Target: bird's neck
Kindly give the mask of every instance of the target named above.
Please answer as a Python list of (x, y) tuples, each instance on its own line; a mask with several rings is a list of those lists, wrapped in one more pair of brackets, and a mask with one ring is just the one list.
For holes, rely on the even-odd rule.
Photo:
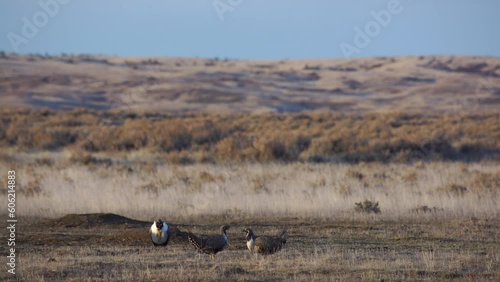
[(251, 232), (247, 234), (246, 239), (248, 241), (256, 239), (255, 238), (254, 234)]

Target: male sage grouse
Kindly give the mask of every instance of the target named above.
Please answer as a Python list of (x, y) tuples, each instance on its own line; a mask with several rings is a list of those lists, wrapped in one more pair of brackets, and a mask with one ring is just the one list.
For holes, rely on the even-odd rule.
[(165, 246), (168, 244), (169, 236), (169, 228), (166, 221), (159, 219), (156, 221), (154, 221), (150, 229), (151, 237), (151, 239), (154, 245), (157, 246), (161, 245)]
[(194, 233), (189, 232), (188, 237), (190, 244), (194, 246), (197, 250), (203, 253), (208, 254), (214, 259), (216, 254), (224, 249), (228, 244), (228, 240), (226, 232), (230, 227), (226, 225), (223, 225), (220, 230), (221, 234), (213, 236), (206, 238), (199, 238), (193, 234)]
[(280, 235), (275, 237), (276, 236), (255, 236), (251, 228), (247, 228), (242, 231), (246, 233), (247, 247), (251, 253), (268, 254), (272, 254), (282, 249), (283, 246), (286, 242), (286, 229), (284, 229)]

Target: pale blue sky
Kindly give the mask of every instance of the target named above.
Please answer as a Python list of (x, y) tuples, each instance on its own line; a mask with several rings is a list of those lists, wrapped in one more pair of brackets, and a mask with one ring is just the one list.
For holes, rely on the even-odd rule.
[[(33, 16), (39, 14), (39, 21), (43, 24), (43, 10), (38, 1), (0, 0), (0, 50), (11, 52), (15, 50), (10, 42), (8, 34), (20, 36), (26, 40), (17, 44), (19, 53), (47, 53), (51, 54), (70, 53), (104, 54), (130, 56), (168, 56), (237, 58), (241, 59), (332, 58), (344, 57), (340, 47), (341, 42), (354, 46), (355, 27), (362, 29), (374, 18), (369, 12), (385, 9), (391, 0), (354, 0), (350, 1), (320, 0), (120, 0), (113, 1), (95, 0), (71, 0), (66, 4), (58, 4), (60, 10), (30, 38), (23, 36), (23, 16), (33, 23)], [(358, 57), (442, 54), (500, 56), (500, 0), (400, 0), (401, 13), (392, 15), (389, 24), (378, 31), (368, 44), (352, 55)], [(222, 21), (214, 7), (213, 3), (242, 3), (232, 10), (224, 13)], [(57, 0), (40, 0), (45, 3)]]

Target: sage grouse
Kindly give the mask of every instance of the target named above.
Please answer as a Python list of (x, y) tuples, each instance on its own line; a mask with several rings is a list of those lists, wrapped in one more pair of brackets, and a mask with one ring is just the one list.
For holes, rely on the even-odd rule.
[(152, 243), (156, 246), (160, 245), (165, 246), (168, 244), (169, 236), (169, 228), (167, 222), (163, 220), (159, 219), (156, 221), (154, 221), (150, 229)]
[(213, 236), (206, 238), (199, 238), (193, 234), (194, 233), (189, 232), (188, 237), (190, 244), (194, 246), (197, 250), (203, 253), (209, 254), (213, 260), (216, 254), (224, 249), (228, 244), (228, 240), (226, 232), (230, 227), (225, 225), (220, 228), (221, 234)]
[(276, 237), (274, 236), (255, 236), (251, 228), (247, 228), (242, 231), (246, 233), (247, 247), (251, 253), (268, 254), (272, 254), (282, 249), (283, 246), (286, 242), (286, 229), (284, 229), (280, 235)]

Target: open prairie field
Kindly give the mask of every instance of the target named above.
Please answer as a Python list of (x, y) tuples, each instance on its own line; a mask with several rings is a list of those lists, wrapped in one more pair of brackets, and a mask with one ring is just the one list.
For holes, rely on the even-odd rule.
[[(150, 242), (147, 230), (150, 223), (133, 221), (107, 214), (95, 214), (86, 216), (70, 216), (57, 220), (44, 220), (27, 217), (20, 217), (18, 280), (23, 281), (253, 281), (313, 280), (326, 281), (396, 281), (444, 281), (448, 280), (467, 281), (498, 281), (500, 277), (500, 248), (498, 243), (500, 231), (498, 217), (487, 219), (468, 216), (451, 218), (433, 214), (425, 214), (407, 218), (387, 218), (370, 215), (342, 218), (307, 219), (303, 218), (260, 218), (243, 220), (214, 217), (202, 223), (195, 224), (187, 222), (178, 223), (177, 228), (203, 234), (213, 234), (222, 222), (232, 224), (228, 234), (230, 246), (212, 260), (207, 256), (198, 253), (180, 237), (174, 239), (165, 247), (154, 247)], [(250, 225), (260, 234), (277, 234), (282, 227), (287, 227), (289, 233), (286, 246), (282, 251), (266, 257), (251, 255), (246, 249), (242, 229)], [(1, 275), (3, 281), (7, 278), (4, 271)]]
[[(500, 279), (500, 221), (499, 194), (500, 169), (497, 163), (418, 162), (413, 164), (394, 164), (366, 163), (355, 164), (259, 163), (169, 165), (93, 163), (89, 165), (67, 164), (63, 155), (52, 164), (26, 160), (23, 166), (18, 165), (18, 214), (17, 249), (19, 258), (17, 278), (22, 281), (96, 281), (231, 280), (236, 281), (275, 280), (432, 280), (493, 281)], [(257, 234), (275, 235), (284, 228), (288, 229), (287, 243), (282, 251), (266, 257), (248, 254), (242, 229), (252, 227)], [(186, 240), (186, 231), (207, 235), (216, 233), (222, 224), (229, 224), (230, 246), (213, 260), (197, 252)], [(148, 229), (154, 218), (165, 217), (175, 234), (167, 247), (154, 247), (150, 241)], [(8, 170), (4, 162), (0, 169)]]
[[(16, 170), (16, 274), (18, 281), (312, 281), (444, 281), (500, 281), (500, 169), (499, 58), (478, 57), (406, 57), (342, 60), (302, 60), (262, 61), (185, 58), (130, 58), (78, 55), (49, 56), (0, 54), (0, 185), (8, 187), (7, 171)], [(287, 228), (287, 242), (283, 250), (267, 257), (248, 253), (242, 229), (252, 227), (257, 235), (274, 235)], [(228, 224), (230, 246), (212, 260), (189, 245), (185, 232), (205, 235), (216, 234), (222, 224)], [(153, 247), (147, 229), (159, 217), (165, 218), (174, 233), (167, 247)], [(8, 203), (7, 189), (1, 189), (0, 202)], [(1, 282), (13, 277), (5, 271), (0, 274)], [(3, 239), (11, 236), (6, 228), (0, 228)], [(7, 219), (7, 208), (0, 215)], [(1, 256), (10, 255), (6, 247)]]

